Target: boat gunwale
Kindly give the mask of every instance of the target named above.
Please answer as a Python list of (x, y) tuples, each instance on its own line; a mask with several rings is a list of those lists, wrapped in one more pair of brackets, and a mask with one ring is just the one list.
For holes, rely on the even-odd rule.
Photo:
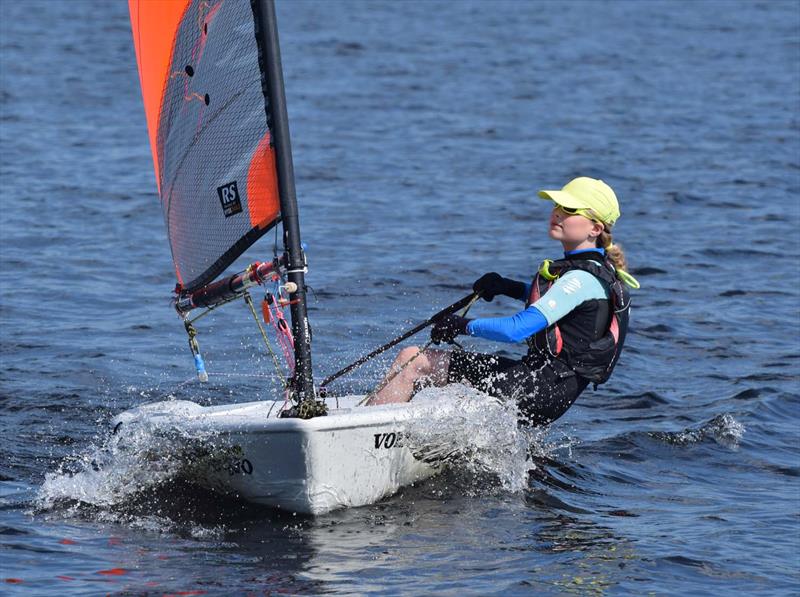
[[(275, 433), (300, 435), (317, 432), (345, 431), (378, 426), (383, 427), (395, 424), (401, 425), (413, 420), (424, 411), (439, 412), (452, 409), (457, 401), (445, 398), (435, 403), (408, 403), (337, 409), (326, 416), (320, 416), (309, 419), (281, 418), (275, 416), (255, 417), (253, 412), (242, 412), (259, 406), (282, 401), (258, 401), (236, 404), (205, 407), (196, 404), (198, 409), (210, 409), (212, 412), (196, 412), (186, 413), (163, 411), (148, 412), (158, 404), (170, 404), (170, 400), (143, 405), (143, 411), (136, 413), (136, 408), (120, 413), (119, 417), (126, 415), (132, 417), (128, 421), (122, 420), (123, 424), (139, 421), (148, 421), (158, 424), (173, 425), (184, 430), (201, 430), (222, 433), (249, 433), (266, 434)], [(225, 410), (224, 406), (230, 406), (230, 410)]]

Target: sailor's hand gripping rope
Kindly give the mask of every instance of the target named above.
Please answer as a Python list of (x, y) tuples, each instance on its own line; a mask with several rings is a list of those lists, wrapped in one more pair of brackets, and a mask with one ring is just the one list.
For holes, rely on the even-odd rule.
[[(357, 407), (366, 403), (377, 394), (399, 375), (414, 361), (422, 354), (429, 349), (432, 344), (439, 343), (431, 339), (412, 357), (393, 371), (376, 387), (359, 401)], [(459, 315), (464, 318), (471, 307), (480, 297), (480, 293), (475, 293)], [(430, 323), (435, 325), (435, 323), (450, 314), (445, 314)], [(461, 346), (454, 340), (450, 340), (450, 343), (454, 344), (461, 350)]]

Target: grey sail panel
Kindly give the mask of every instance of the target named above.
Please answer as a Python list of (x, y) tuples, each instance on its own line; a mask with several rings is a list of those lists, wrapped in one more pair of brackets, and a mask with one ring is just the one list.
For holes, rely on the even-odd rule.
[[(138, 32), (137, 55), (147, 111), (157, 109), (157, 128), (155, 136), (151, 133), (160, 196), (178, 281), (183, 290), (194, 290), (210, 282), (279, 219), (279, 203), (274, 153), (270, 143), (252, 10), (248, 0), (187, 0), (183, 12), (175, 17), (174, 36), (171, 45), (163, 43), (163, 21), (159, 23), (159, 3), (131, 0), (131, 11), (135, 40)], [(150, 60), (144, 45), (149, 38), (155, 47), (161, 42), (163, 55)], [(161, 68), (163, 74), (148, 72), (151, 89), (147, 88), (143, 70)], [(155, 89), (161, 79), (161, 90)]]

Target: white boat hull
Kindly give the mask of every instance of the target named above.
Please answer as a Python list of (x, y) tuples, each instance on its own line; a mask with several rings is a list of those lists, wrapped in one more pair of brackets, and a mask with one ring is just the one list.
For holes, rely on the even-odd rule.
[(403, 487), (428, 478), (437, 472), (436, 462), (427, 462), (415, 455), (405, 441), (409, 425), (432, 416), (446, 416), (447, 410), (455, 408), (456, 400), (444, 399), (433, 403), (354, 407), (360, 397), (340, 398), (340, 408), (330, 408), (328, 415), (307, 420), (276, 417), (283, 403), (269, 401), (210, 407), (203, 407), (188, 401), (170, 401), (151, 404), (122, 413), (113, 422), (123, 442), (126, 429), (144, 425), (156, 434), (173, 436), (192, 444), (185, 473), (194, 481), (217, 491), (234, 492), (249, 501), (297, 513), (320, 514), (339, 508), (360, 506), (376, 502)]

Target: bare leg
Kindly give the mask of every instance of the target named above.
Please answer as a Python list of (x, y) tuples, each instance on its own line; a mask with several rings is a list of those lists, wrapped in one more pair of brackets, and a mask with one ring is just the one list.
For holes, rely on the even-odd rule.
[(401, 350), (383, 381), (382, 384), (402, 366), (413, 358), (413, 362), (408, 365), (369, 400), (368, 405), (374, 405), (409, 401), (413, 394), (415, 381), (422, 377), (428, 376), (434, 385), (441, 386), (446, 385), (450, 356), (449, 351), (429, 350), (420, 354), (420, 347), (412, 346)]

